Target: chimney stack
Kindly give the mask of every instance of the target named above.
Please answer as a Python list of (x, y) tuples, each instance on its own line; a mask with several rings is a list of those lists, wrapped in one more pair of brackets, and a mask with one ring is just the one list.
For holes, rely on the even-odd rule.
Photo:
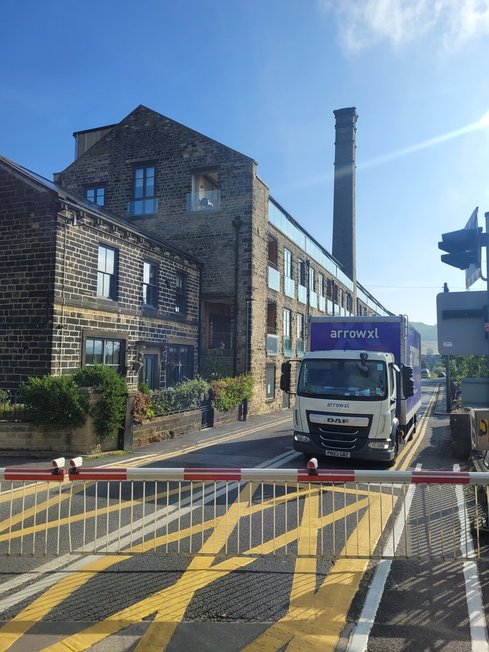
[(336, 121), (334, 189), (333, 222), (333, 234), (332, 253), (341, 265), (344, 272), (352, 281), (355, 289), (356, 281), (356, 228), (355, 205), (356, 135), (356, 122), (358, 117), (355, 107), (334, 110)]

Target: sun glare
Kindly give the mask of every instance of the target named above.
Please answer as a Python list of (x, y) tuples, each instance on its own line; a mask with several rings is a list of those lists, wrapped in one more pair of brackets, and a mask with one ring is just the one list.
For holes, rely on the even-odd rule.
[(416, 144), (388, 154), (367, 161), (357, 167), (366, 168), (373, 167), (378, 165), (436, 145), (477, 130), (489, 128), (489, 111), (487, 111), (479, 120), (466, 126)]

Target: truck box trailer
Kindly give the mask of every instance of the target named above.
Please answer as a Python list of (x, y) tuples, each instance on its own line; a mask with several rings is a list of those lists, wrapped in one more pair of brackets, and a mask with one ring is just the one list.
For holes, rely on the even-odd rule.
[[(381, 461), (391, 465), (396, 458), (402, 438), (406, 440), (415, 432), (417, 411), (421, 403), (421, 336), (404, 315), (399, 316), (325, 317), (311, 318), (309, 324), (309, 350), (301, 360), (297, 376), (296, 399), (294, 409), (294, 448), (311, 457), (316, 455)], [(282, 366), (281, 388), (290, 392), (290, 362)]]

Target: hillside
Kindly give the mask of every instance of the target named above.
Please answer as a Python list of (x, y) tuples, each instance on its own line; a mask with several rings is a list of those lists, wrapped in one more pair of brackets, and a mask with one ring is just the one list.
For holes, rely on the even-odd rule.
[(422, 345), (422, 354), (438, 354), (437, 333), (437, 325), (429, 325), (419, 322), (412, 322), (412, 325), (419, 331), (421, 335)]

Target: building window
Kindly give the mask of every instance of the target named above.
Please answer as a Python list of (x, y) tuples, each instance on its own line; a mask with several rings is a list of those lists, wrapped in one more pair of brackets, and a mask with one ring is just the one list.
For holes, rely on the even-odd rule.
[(334, 302), (338, 304), (339, 302), (339, 287), (333, 281), (333, 298)]
[(314, 292), (315, 290), (315, 271), (313, 267), (309, 267), (309, 289)]
[(158, 289), (158, 267), (155, 263), (144, 262), (143, 267), (143, 301), (144, 305), (152, 307), (157, 307)]
[(175, 300), (175, 312), (182, 314), (186, 314), (187, 305), (186, 296), (186, 276), (181, 272), (176, 272)]
[(333, 298), (333, 284), (334, 286), (332, 279), (329, 279), (328, 277), (326, 287), (327, 285), (327, 297), (332, 300)]
[(144, 166), (138, 166), (134, 168), (134, 176), (133, 183), (134, 199), (128, 203), (128, 212), (129, 216), (134, 216), (148, 214), (154, 214), (157, 210), (157, 201), (155, 197), (155, 165), (146, 165)]
[(301, 340), (305, 339), (304, 338), (304, 318), (303, 314), (299, 313), (296, 316), (296, 337)]
[(220, 197), (221, 193), (218, 180), (218, 172), (209, 170), (204, 172), (195, 173), (192, 177), (192, 192), (187, 195), (186, 199), (188, 212), (195, 211), (216, 209), (220, 208)]
[(269, 400), (275, 398), (275, 365), (267, 364), (265, 370), (265, 398)]
[(291, 335), (291, 311), (288, 309), (284, 309), (283, 318), (283, 333), (284, 337), (289, 338)]
[(284, 248), (284, 276), (287, 278), (292, 278), (292, 254), (288, 249)]
[(104, 186), (95, 186), (93, 187), (86, 188), (85, 193), (85, 198), (90, 202), (95, 204), (99, 206), (104, 206), (105, 200), (105, 190)]
[(134, 199), (145, 199), (154, 197), (155, 185), (154, 183), (155, 179), (155, 167), (151, 165), (152, 166), (146, 166), (136, 167), (134, 171)]
[(166, 379), (168, 387), (173, 386), (185, 380), (192, 379), (193, 377), (193, 365), (194, 361), (193, 346), (181, 345), (168, 345), (167, 352), (167, 368)]
[(88, 366), (100, 364), (115, 368), (118, 372), (122, 372), (122, 368), (124, 345), (125, 341), (105, 338), (86, 338), (85, 341), (83, 365)]
[(291, 325), (292, 317), (291, 309), (284, 309), (283, 314), (283, 352), (284, 356), (291, 356), (292, 352)]
[(318, 292), (319, 296), (324, 297), (324, 278), (323, 274), (319, 273), (318, 276)]
[(116, 300), (117, 296), (117, 280), (116, 276), (117, 270), (117, 250), (101, 245), (100, 244), (98, 251), (98, 267), (97, 290), (97, 296), (113, 300)]
[(267, 251), (268, 260), (268, 264), (276, 269), (278, 268), (278, 245), (277, 240), (269, 236), (268, 238)]
[(298, 262), (298, 282), (301, 286), (305, 287), (306, 283), (306, 264), (304, 260), (299, 259)]
[(267, 302), (267, 334), (276, 334), (277, 329), (276, 325), (277, 317), (277, 308), (276, 304), (272, 302)]

